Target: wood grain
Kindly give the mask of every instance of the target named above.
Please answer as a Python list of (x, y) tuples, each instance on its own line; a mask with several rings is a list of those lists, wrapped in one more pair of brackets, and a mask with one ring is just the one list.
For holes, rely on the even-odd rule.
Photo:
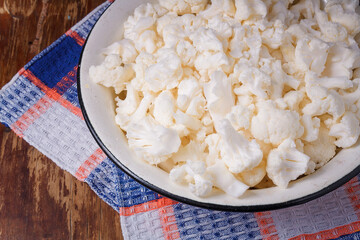
[[(118, 213), (97, 197), (95, 193), (84, 183), (76, 180), (73, 176), (57, 167), (53, 162), (1, 124), (0, 129), (0, 239), (122, 239), (119, 217)], [(43, 49), (49, 45), (93, 9), (104, 1), (102, 0), (0, 0), (0, 87), (4, 86), (20, 68)]]

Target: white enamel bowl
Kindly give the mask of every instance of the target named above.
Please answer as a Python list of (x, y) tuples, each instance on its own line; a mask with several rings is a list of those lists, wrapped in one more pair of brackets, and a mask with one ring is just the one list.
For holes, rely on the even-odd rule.
[(283, 189), (276, 187), (258, 190), (248, 190), (241, 198), (234, 198), (218, 191), (208, 198), (199, 198), (190, 193), (186, 187), (175, 184), (170, 181), (167, 173), (156, 167), (152, 166), (141, 160), (136, 158), (128, 147), (126, 139), (122, 131), (114, 122), (115, 110), (114, 96), (111, 90), (96, 84), (91, 81), (88, 74), (90, 65), (99, 65), (103, 60), (101, 50), (115, 41), (120, 39), (122, 34), (122, 24), (138, 5), (150, 1), (134, 0), (130, 1), (122, 0), (117, 0), (106, 10), (93, 29), (87, 41), (83, 51), (78, 72), (78, 88), (81, 107), (87, 124), (96, 141), (112, 161), (133, 178), (147, 187), (163, 195), (178, 201), (197, 206), (211, 209), (231, 211), (261, 211), (282, 208), (303, 203), (323, 195), (339, 187), (360, 172), (360, 148), (359, 143), (350, 149), (342, 150), (326, 165), (314, 173), (290, 183), (288, 189)]

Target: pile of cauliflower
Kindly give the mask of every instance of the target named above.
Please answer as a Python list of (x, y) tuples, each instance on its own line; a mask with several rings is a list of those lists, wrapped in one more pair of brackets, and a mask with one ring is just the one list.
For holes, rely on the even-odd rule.
[(89, 68), (92, 80), (107, 87), (112, 87), (117, 95), (116, 122), (126, 134), (129, 146), (139, 158), (168, 172), (170, 180), (179, 184), (186, 184), (192, 193), (200, 197), (209, 196), (215, 187), (234, 197), (239, 197), (250, 187), (261, 188), (274, 184), (283, 188), (300, 176), (310, 174), (328, 162), (339, 148), (349, 148), (357, 142), (360, 132), (360, 52), (359, 47), (360, 17), (356, 10), (359, 5), (359, 0), (331, 0), (324, 6), (317, 0), (250, 0), (159, 0), (158, 3), (140, 5), (124, 24), (124, 38), (104, 49), (105, 59), (101, 65)]

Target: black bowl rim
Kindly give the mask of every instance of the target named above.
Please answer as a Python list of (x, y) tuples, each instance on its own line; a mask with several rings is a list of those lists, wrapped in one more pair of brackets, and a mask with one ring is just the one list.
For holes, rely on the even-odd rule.
[(174, 200), (180, 202), (194, 206), (212, 210), (235, 212), (259, 212), (280, 209), (302, 204), (320, 197), (340, 187), (356, 176), (360, 173), (360, 165), (343, 177), (326, 187), (316, 192), (293, 200), (272, 204), (256, 205), (242, 206), (224, 205), (201, 202), (173, 194), (158, 187), (138, 176), (119, 161), (105, 145), (96, 132), (86, 111), (81, 92), (80, 76), (83, 54), (88, 40), (94, 28), (103, 15), (112, 5), (108, 5), (110, 6), (103, 12), (94, 25), (89, 34), (83, 46), (77, 70), (77, 88), (79, 103), (85, 122), (96, 142), (111, 161), (127, 174), (140, 184), (164, 196)]

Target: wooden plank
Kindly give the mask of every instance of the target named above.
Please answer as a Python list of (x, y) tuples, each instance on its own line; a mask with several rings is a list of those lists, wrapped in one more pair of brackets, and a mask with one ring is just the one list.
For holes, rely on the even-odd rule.
[[(96, 196), (94, 192), (84, 183), (80, 182), (66, 172), (57, 167), (54, 163), (1, 124), (0, 129), (0, 239), (122, 239), (119, 216), (114, 210)], [(93, 9), (104, 1), (102, 0), (64, 0), (60, 1), (52, 0), (0, 0), (0, 87), (4, 86), (18, 70), (43, 49), (49, 45)]]

